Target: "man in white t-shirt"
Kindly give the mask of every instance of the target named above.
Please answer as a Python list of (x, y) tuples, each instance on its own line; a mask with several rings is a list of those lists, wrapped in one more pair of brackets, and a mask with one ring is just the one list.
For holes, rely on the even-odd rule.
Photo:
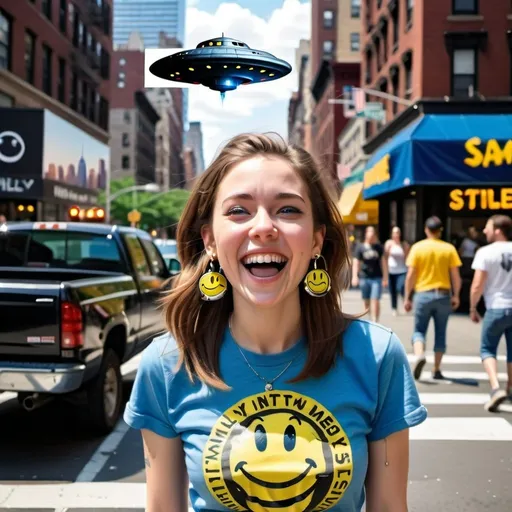
[[(472, 265), (475, 271), (470, 294), (470, 317), (473, 322), (477, 323), (481, 320), (476, 308), (483, 294), (486, 307), (482, 328), (481, 347), (480, 352), (484, 367), (488, 375), (491, 388), (490, 399), (485, 405), (485, 409), (491, 412), (496, 411), (501, 403), (508, 398), (512, 398), (512, 223), (512, 219), (504, 215), (494, 215), (488, 221), (484, 230), (489, 245), (481, 248), (476, 252)], [(497, 365), (497, 351), (500, 340), (504, 334), (506, 340), (507, 352), (508, 392), (500, 388)]]

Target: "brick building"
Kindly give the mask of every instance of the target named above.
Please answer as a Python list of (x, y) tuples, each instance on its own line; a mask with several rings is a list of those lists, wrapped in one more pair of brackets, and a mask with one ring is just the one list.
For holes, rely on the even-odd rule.
[[(111, 104), (111, 123), (110, 130), (111, 138), (113, 179), (131, 176), (141, 183), (156, 182), (164, 189), (184, 186), (184, 173), (182, 156), (183, 140), (183, 90), (176, 88), (148, 90), (144, 88), (144, 45), (138, 33), (132, 33), (127, 44), (114, 52), (112, 67), (114, 92)], [(139, 108), (142, 104), (139, 92), (144, 94), (149, 100), (146, 111), (139, 113), (147, 129), (151, 128), (147, 121), (156, 118), (155, 125), (152, 129), (153, 150), (148, 145), (149, 131), (145, 135), (138, 127)], [(161, 41), (166, 35), (160, 34)]]
[(348, 120), (343, 116), (343, 107), (338, 104), (330, 104), (329, 100), (341, 97), (345, 85), (358, 85), (360, 81), (360, 0), (312, 0), (311, 64), (311, 88), (313, 99), (313, 109), (311, 123), (311, 134), (312, 150), (332, 178), (334, 183), (338, 184), (337, 173), (337, 165), (339, 158), (338, 137)]
[[(0, 107), (16, 108), (17, 118), (5, 114), (0, 122), (0, 132), (12, 130), (17, 120), (23, 125), (22, 118), (39, 119), (42, 124), (31, 126), (34, 133), (26, 135), (24, 159), (33, 157), (36, 149), (34, 132), (42, 138), (45, 157), (50, 153), (50, 143), (57, 135), (55, 130), (66, 131), (70, 139), (65, 162), (56, 154), (50, 155), (52, 165), (63, 172), (49, 173), (48, 163), (43, 161), (43, 150), (30, 168), (20, 161), (25, 176), (35, 180), (31, 189), (15, 192), (16, 187), (6, 185), (22, 175), (5, 161), (0, 166), (0, 211), (12, 219), (27, 218), (65, 219), (68, 205), (75, 199), (94, 202), (96, 194), (81, 190), (83, 183), (99, 184), (87, 178), (78, 183), (76, 169), (86, 161), (95, 167), (86, 171), (96, 177), (101, 166), (103, 177), (108, 171), (108, 134), (110, 91), (110, 65), (112, 49), (112, 0), (55, 1), (41, 0), (24, 1), (0, 0)], [(56, 179), (46, 182), (41, 179), (46, 175)], [(54, 190), (59, 190), (57, 196), (53, 196)]]
[[(485, 1), (481, 0), (396, 0), (376, 2), (364, 0), (362, 8), (363, 23), (362, 30), (362, 86), (399, 96), (401, 104), (384, 99), (388, 122), (379, 126), (374, 122), (368, 123), (368, 139), (364, 149), (369, 158), (364, 174), (363, 198), (379, 200), (380, 238), (387, 239), (391, 225), (400, 225), (405, 238), (413, 242), (422, 238), (425, 219), (434, 214), (439, 216), (445, 224), (443, 237), (458, 246), (471, 224), (481, 230), (490, 215), (498, 213), (512, 214), (512, 160), (509, 149), (512, 145), (512, 97), (511, 61), (512, 45), (512, 3), (508, 0)], [(464, 284), (462, 302), (467, 304), (469, 284), (472, 276), (471, 260), (466, 260), (462, 270)]]

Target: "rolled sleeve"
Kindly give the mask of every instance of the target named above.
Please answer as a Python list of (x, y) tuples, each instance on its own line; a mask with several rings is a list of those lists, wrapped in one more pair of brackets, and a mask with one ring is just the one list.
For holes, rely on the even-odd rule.
[(396, 432), (413, 427), (423, 422), (427, 417), (427, 410), (421, 403), (412, 374), (405, 350), (397, 336), (392, 332), (389, 343), (381, 364), (378, 381), (378, 400), (371, 431), (368, 437), (368, 441), (377, 441), (383, 439)]
[(135, 429), (148, 429), (163, 437), (170, 438), (178, 437), (178, 433), (169, 421), (168, 396), (168, 388), (173, 378), (171, 374), (165, 370), (160, 353), (153, 342), (144, 351), (137, 371), (131, 395), (124, 412), (123, 419), (129, 426)]

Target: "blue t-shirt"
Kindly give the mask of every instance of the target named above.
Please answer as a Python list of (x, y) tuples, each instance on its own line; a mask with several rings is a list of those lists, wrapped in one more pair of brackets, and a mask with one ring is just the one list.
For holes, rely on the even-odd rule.
[[(286, 381), (299, 374), (306, 360), (306, 339), (299, 340), (294, 346), (279, 354), (258, 354), (239, 348), (227, 328), (220, 351), (220, 370), (222, 378), (232, 389), (228, 391), (213, 389), (199, 382), (191, 383), (183, 367), (176, 372), (177, 350), (173, 339), (168, 335), (157, 338), (144, 352), (136, 377), (131, 397), (124, 414), (125, 421), (135, 429), (147, 428), (164, 437), (182, 437), (190, 486), (190, 498), (194, 511), (247, 511), (282, 510), (302, 512), (308, 510), (330, 510), (338, 512), (360, 512), (365, 500), (364, 484), (368, 465), (368, 442), (380, 440), (397, 431), (417, 425), (426, 419), (426, 409), (421, 405), (404, 348), (393, 331), (365, 320), (353, 320), (343, 336), (343, 355), (338, 357), (335, 366), (324, 376), (291, 384)], [(271, 380), (295, 357), (294, 363), (274, 383), (274, 390), (265, 391), (265, 384), (248, 366), (241, 355), (240, 349), (259, 375)]]

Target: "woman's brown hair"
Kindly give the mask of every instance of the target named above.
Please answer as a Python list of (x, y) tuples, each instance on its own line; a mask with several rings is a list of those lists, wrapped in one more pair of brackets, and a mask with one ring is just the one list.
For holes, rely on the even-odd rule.
[(301, 283), (300, 294), (304, 332), (308, 343), (308, 356), (304, 369), (292, 382), (296, 382), (325, 374), (331, 367), (342, 348), (341, 335), (346, 326), (348, 317), (343, 314), (341, 308), (341, 291), (347, 287), (350, 261), (348, 243), (334, 190), (310, 154), (302, 148), (287, 144), (280, 136), (268, 134), (241, 134), (230, 140), (223, 148), (208, 169), (198, 177), (197, 181), (180, 219), (177, 231), (178, 254), (182, 268), (164, 302), (165, 317), (169, 331), (176, 341), (180, 354), (178, 366), (184, 364), (189, 377), (193, 380), (195, 375), (202, 382), (219, 389), (229, 389), (220, 376), (219, 367), (219, 349), (234, 305), (231, 288), (220, 301), (206, 302), (201, 300), (198, 282), (202, 274), (208, 270), (210, 260), (206, 253), (201, 235), (201, 228), (210, 223), (219, 184), (233, 166), (248, 158), (263, 155), (283, 158), (294, 168), (307, 185), (312, 206), (315, 226), (325, 225), (326, 231), (322, 251), (332, 283), (331, 291), (323, 298), (313, 298), (305, 292)]

